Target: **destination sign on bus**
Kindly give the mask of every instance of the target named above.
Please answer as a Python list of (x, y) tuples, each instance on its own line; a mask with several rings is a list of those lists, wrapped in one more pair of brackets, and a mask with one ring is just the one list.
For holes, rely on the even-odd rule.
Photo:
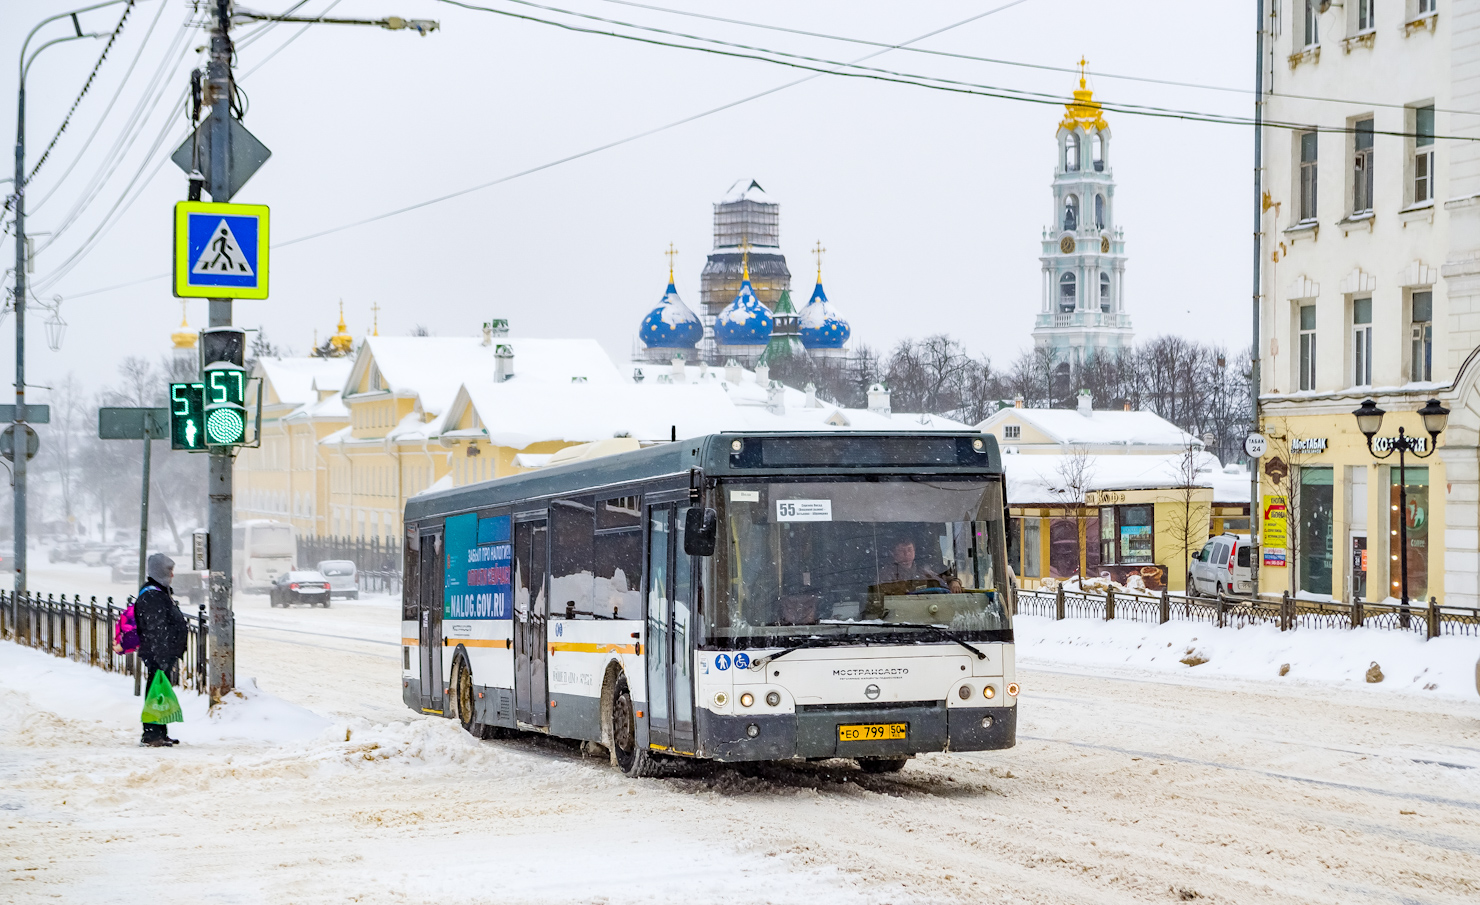
[(510, 539), (510, 516), (502, 516), (480, 519), (473, 512), (446, 518), (445, 546), (447, 557), (444, 585), (444, 619), (512, 619), (511, 592), (512, 546)]

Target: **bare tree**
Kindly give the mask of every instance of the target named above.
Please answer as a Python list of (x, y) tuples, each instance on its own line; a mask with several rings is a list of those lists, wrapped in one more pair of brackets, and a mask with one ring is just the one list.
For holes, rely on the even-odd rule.
[(1171, 467), (1175, 483), (1171, 488), (1175, 501), (1169, 521), (1169, 533), (1184, 562), (1184, 576), (1188, 593), (1193, 589), (1190, 577), (1190, 562), (1194, 549), (1198, 549), (1207, 539), (1211, 514), (1209, 506), (1197, 500), (1200, 490), (1205, 489), (1198, 482), (1199, 466), (1204, 454), (1200, 446), (1188, 443)]
[(1071, 513), (1075, 524), (1075, 539), (1077, 555), (1077, 571), (1082, 577), (1086, 564), (1085, 538), (1086, 528), (1085, 522), (1089, 512), (1086, 502), (1086, 496), (1093, 480), (1095, 471), (1093, 461), (1085, 447), (1075, 445), (1069, 453), (1061, 456), (1055, 470), (1059, 486), (1050, 488), (1056, 494)]

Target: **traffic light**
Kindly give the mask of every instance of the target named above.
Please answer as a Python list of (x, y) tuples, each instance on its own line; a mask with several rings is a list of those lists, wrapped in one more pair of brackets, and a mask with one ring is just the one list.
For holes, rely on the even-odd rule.
[(247, 416), (245, 405), (247, 375), (244, 366), (245, 329), (230, 327), (215, 327), (201, 331), (201, 364), (204, 410), (204, 438), (206, 446), (233, 446), (245, 443)]
[(170, 434), (172, 450), (201, 450), (205, 448), (204, 425), (204, 389), (202, 383), (170, 383)]

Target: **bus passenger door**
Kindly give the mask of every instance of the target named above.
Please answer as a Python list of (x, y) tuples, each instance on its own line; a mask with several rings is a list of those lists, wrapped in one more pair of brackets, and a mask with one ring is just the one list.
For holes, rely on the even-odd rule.
[(673, 509), (671, 505), (648, 506), (647, 556), (646, 625), (644, 648), (646, 655), (647, 714), (650, 746), (666, 748), (671, 744), (667, 688), (669, 664), (669, 605), (671, 598), (671, 553)]
[(420, 535), (419, 609), (421, 706), (424, 711), (443, 713), (442, 647), (443, 583), (445, 564), (442, 532), (425, 532)]
[(514, 640), (515, 644), (515, 702), (516, 720), (540, 728), (548, 725), (547, 675), (547, 638), (548, 574), (547, 523), (543, 517), (538, 520), (518, 522), (515, 526)]
[(669, 704), (672, 746), (677, 751), (693, 754), (695, 747), (693, 689), (693, 626), (696, 610), (694, 604), (693, 559), (684, 551), (684, 534), (688, 507), (677, 508), (673, 526), (673, 592), (671, 596), (669, 660)]

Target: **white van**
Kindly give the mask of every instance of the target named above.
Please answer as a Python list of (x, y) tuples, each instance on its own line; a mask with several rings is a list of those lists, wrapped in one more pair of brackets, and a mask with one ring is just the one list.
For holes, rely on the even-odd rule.
[(1249, 536), (1225, 533), (1211, 538), (1200, 552), (1196, 553), (1191, 563), (1192, 593), (1212, 595), (1226, 593), (1237, 594), (1253, 594), (1253, 589), (1250, 557), (1252, 548)]
[(277, 577), (293, 568), (296, 555), (296, 539), (291, 524), (274, 520), (258, 519), (237, 523), (233, 530), (233, 567), (235, 588), (244, 591), (259, 591), (268, 589)]

